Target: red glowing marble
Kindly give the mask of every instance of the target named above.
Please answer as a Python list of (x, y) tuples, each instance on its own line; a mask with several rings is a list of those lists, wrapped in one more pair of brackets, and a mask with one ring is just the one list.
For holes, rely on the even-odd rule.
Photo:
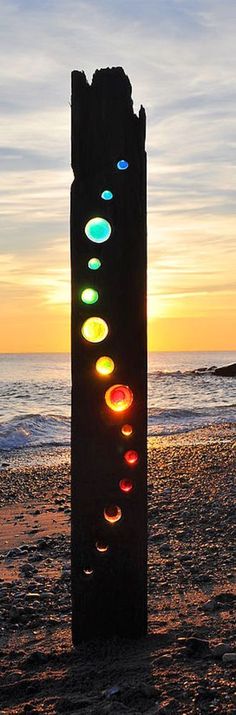
[(119, 486), (122, 492), (126, 493), (130, 493), (133, 489), (133, 483), (131, 480), (127, 479), (123, 479), (119, 481)]
[(128, 464), (130, 466), (136, 466), (139, 460), (139, 456), (137, 451), (133, 450), (128, 450), (124, 455), (124, 459), (127, 465)]

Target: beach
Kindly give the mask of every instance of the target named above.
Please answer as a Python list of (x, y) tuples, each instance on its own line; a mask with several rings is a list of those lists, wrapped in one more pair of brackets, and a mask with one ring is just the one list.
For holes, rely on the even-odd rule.
[(79, 713), (98, 715), (108, 713), (134, 713), (195, 715), (202, 713), (235, 713), (233, 672), (236, 656), (236, 648), (233, 639), (233, 606), (236, 598), (233, 581), (233, 499), (236, 431), (235, 423), (208, 427), (176, 435), (149, 438), (149, 511), (149, 629), (147, 637), (138, 641), (91, 642), (74, 649), (71, 642), (70, 563), (70, 457), (68, 448), (34, 450), (34, 460), (30, 449), (23, 454), (13, 450), (0, 465), (1, 532), (0, 537), (1, 567), (0, 595), (1, 605), (1, 658), (2, 664), (0, 708), (1, 715)]

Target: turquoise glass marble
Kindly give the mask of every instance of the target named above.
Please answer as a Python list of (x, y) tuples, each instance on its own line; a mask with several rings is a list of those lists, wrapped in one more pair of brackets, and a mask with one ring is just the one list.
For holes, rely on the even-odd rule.
[(101, 266), (101, 262), (99, 258), (94, 257), (90, 259), (89, 258), (88, 265), (89, 269), (92, 270), (98, 270)]
[(111, 226), (109, 222), (105, 219), (100, 217), (95, 217), (87, 222), (85, 229), (85, 233), (88, 238), (92, 241), (96, 243), (102, 243), (109, 239), (111, 232)]
[(101, 198), (104, 200), (108, 201), (112, 199), (113, 197), (113, 193), (109, 190), (104, 190), (101, 195)]

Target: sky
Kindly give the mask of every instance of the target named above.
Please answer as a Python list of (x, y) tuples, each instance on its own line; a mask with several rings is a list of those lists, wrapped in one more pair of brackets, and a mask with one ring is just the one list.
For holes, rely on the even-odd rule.
[(236, 0), (85, 0), (0, 0), (0, 81), (1, 111), (0, 166), (1, 227), (0, 250), (1, 315), (0, 352), (59, 352), (70, 350), (69, 319), (69, 191), (73, 176), (70, 166), (70, 74), (73, 69), (84, 70), (90, 82), (97, 67), (122, 66), (131, 80), (135, 112), (143, 103), (147, 115), (148, 188), (148, 345), (151, 350), (231, 350), (236, 349), (235, 252), (235, 150), (234, 137), (236, 106), (236, 54), (235, 50)]

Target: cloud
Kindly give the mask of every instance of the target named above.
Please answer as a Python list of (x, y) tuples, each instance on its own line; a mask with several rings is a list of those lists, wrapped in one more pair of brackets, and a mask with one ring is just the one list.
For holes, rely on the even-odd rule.
[[(211, 276), (210, 290), (221, 292), (224, 285), (231, 285), (235, 202), (232, 154), (235, 110), (235, 52), (234, 21), (236, 8), (234, 0), (223, 3), (219, 0), (167, 0), (126, 1), (36, 0), (33, 4), (23, 0), (5, 2), (1, 0), (0, 59), (3, 114), (0, 154), (2, 158), (0, 182), (2, 217), (1, 252), (14, 255), (14, 261), (22, 260), (23, 275), (30, 270), (35, 277), (35, 289), (49, 298), (56, 295), (57, 285), (43, 283), (42, 276), (47, 274), (47, 262), (51, 255), (61, 271), (60, 257), (55, 252), (55, 243), (59, 235), (65, 258), (69, 252), (68, 229), (70, 169), (70, 71), (75, 68), (84, 69), (90, 79), (95, 68), (122, 64), (131, 79), (136, 111), (142, 102), (147, 109), (148, 121), (147, 143), (148, 155), (149, 213), (149, 289), (152, 294), (157, 285), (166, 294), (189, 293), (195, 271), (198, 278), (197, 292), (206, 291)], [(25, 281), (25, 291), (33, 288)]]

